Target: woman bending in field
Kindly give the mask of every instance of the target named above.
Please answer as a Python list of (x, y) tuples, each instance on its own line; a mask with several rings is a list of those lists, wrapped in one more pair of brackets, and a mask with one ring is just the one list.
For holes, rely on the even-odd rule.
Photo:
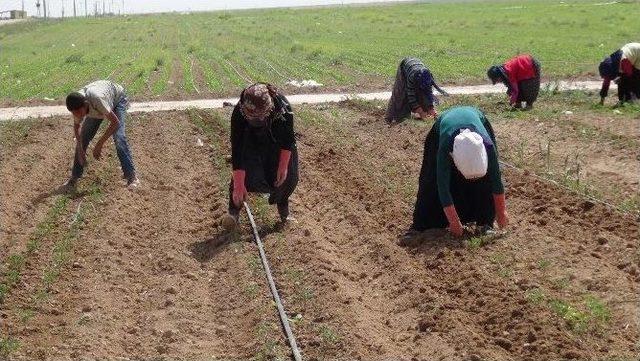
[(498, 82), (504, 83), (507, 88), (507, 94), (510, 98), (510, 103), (514, 109), (522, 109), (522, 102), (526, 103), (525, 109), (528, 110), (532, 109), (534, 103), (537, 99), (540, 88), (540, 79), (541, 75), (539, 62), (530, 55), (519, 55), (509, 60), (501, 65), (495, 65), (490, 68), (487, 73), (489, 79), (495, 84)]
[(434, 106), (439, 103), (433, 92), (433, 88), (444, 95), (449, 95), (437, 85), (431, 73), (421, 60), (414, 58), (404, 58), (398, 67), (391, 97), (389, 101), (385, 117), (385, 121), (390, 123), (400, 121), (405, 118), (410, 116), (412, 112), (417, 114), (419, 118), (424, 119), (430, 116), (436, 117), (437, 113)]
[(418, 191), (413, 218), (412, 230), (419, 231), (436, 228), (448, 228), (453, 235), (459, 236), (463, 235), (463, 223), (475, 222), (483, 231), (491, 230), (495, 219), (501, 228), (508, 226), (508, 216), (506, 210), (504, 190), (498, 162), (498, 153), (494, 133), (488, 120), (478, 108), (465, 106), (459, 106), (448, 110), (437, 118), (426, 138)]
[(228, 214), (223, 218), (222, 224), (228, 230), (236, 227), (241, 207), (249, 192), (269, 193), (269, 204), (277, 204), (278, 212), (282, 221), (286, 221), (289, 214), (289, 198), (298, 183), (298, 156), (293, 126), (294, 121), (292, 109), (286, 97), (270, 84), (256, 83), (244, 89), (240, 96), (240, 100), (234, 109), (231, 117), (232, 177), (229, 190)]
[(608, 92), (611, 80), (616, 80), (618, 85), (618, 94), (619, 104), (632, 101), (634, 96), (640, 99), (640, 43), (629, 43), (606, 58), (600, 63), (599, 70), (600, 76), (604, 79), (600, 93), (601, 100), (600, 103), (603, 104)]

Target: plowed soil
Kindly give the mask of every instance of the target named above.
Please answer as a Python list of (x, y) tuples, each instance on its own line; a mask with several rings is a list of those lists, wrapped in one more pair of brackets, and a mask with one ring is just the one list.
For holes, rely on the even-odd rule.
[[(404, 237), (410, 223), (425, 136), (431, 123), (407, 122), (391, 128), (382, 122), (382, 109), (354, 102), (337, 105), (303, 106), (296, 108), (302, 179), (291, 201), (293, 220), (282, 228), (275, 225), (276, 211), (266, 207), (261, 197), (252, 200), (274, 274), (305, 359), (420, 360), (447, 360), (638, 359), (640, 259), (636, 214), (622, 213), (535, 177), (530, 171), (504, 170), (511, 224), (506, 233), (492, 239), (469, 237), (454, 239), (442, 231)], [(0, 199), (2, 277), (7, 280), (11, 255), (25, 255), (18, 282), (11, 287), (1, 305), (1, 339), (17, 341), (19, 346), (5, 355), (10, 359), (156, 359), (282, 359), (289, 355), (244, 216), (240, 233), (225, 235), (218, 223), (226, 208), (229, 109), (218, 111), (167, 112), (136, 116), (128, 125), (128, 134), (142, 184), (135, 192), (125, 189), (112, 145), (105, 147), (105, 159), (91, 162), (77, 194), (70, 197), (57, 217), (50, 212), (63, 196), (54, 191), (68, 174), (73, 146), (70, 121), (56, 118), (21, 129), (9, 124), (1, 130), (13, 135), (3, 139)], [(55, 258), (57, 244), (72, 230), (78, 208), (86, 210), (66, 259)], [(635, 151), (599, 147), (597, 157), (632, 164)], [(499, 145), (515, 143), (510, 122), (495, 122)], [(46, 283), (48, 265), (61, 263), (59, 276)], [(42, 244), (35, 252), (26, 252), (34, 237)], [(564, 141), (570, 147), (581, 139), (568, 133)], [(505, 147), (504, 158), (515, 157), (514, 147)], [(621, 189), (630, 193), (636, 174)], [(595, 170), (598, 179), (607, 179)]]

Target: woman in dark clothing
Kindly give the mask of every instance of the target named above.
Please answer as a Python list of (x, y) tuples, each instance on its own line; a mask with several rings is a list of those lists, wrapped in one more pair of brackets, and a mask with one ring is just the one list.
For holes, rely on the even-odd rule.
[(298, 183), (298, 157), (294, 133), (294, 121), (292, 109), (286, 97), (270, 84), (256, 83), (242, 91), (239, 102), (234, 108), (231, 119), (231, 135), (233, 175), (229, 188), (228, 214), (223, 218), (223, 226), (228, 229), (234, 228), (237, 224), (239, 213), (248, 192), (269, 193), (269, 204), (277, 204), (280, 217), (284, 223), (289, 215), (289, 198)]
[(602, 61), (599, 66), (599, 70), (600, 76), (604, 79), (600, 93), (601, 100), (600, 103), (604, 105), (604, 101), (608, 94), (610, 82), (617, 79), (619, 104), (633, 100), (633, 96), (640, 99), (640, 43), (630, 43), (625, 45), (620, 49), (613, 53)]
[(459, 236), (463, 233), (462, 224), (473, 222), (486, 229), (492, 227), (495, 219), (500, 227), (506, 227), (508, 223), (503, 186), (500, 173), (495, 137), (490, 124), (484, 114), (476, 108), (462, 106), (453, 108), (445, 112), (436, 120), (425, 141), (424, 156), (419, 181), (419, 188), (413, 218), (413, 230), (420, 231), (436, 228), (449, 228), (454, 235)]
[(493, 83), (502, 82), (507, 88), (507, 93), (510, 97), (510, 103), (514, 109), (520, 109), (523, 102), (527, 103), (525, 109), (532, 109), (534, 103), (537, 99), (540, 88), (540, 80), (541, 76), (540, 65), (538, 61), (530, 55), (524, 54), (515, 57), (500, 65), (493, 66), (488, 70), (487, 74), (489, 78)]
[(439, 102), (433, 93), (432, 87), (442, 94), (447, 96), (447, 93), (438, 86), (428, 68), (418, 58), (404, 58), (398, 67), (392, 94), (388, 104), (388, 108), (385, 117), (385, 121), (390, 122), (398, 122), (405, 118), (410, 116), (412, 112), (418, 114), (420, 118), (424, 119), (430, 116), (437, 117), (435, 106)]

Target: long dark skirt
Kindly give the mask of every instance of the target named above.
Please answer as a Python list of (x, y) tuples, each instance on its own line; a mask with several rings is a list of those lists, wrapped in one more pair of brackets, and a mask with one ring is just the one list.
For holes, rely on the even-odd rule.
[[(289, 198), (295, 189), (299, 179), (299, 162), (297, 149), (294, 146), (289, 164), (287, 177), (284, 183), (279, 187), (274, 187), (277, 177), (277, 173), (280, 149), (276, 144), (269, 141), (260, 141), (256, 142), (248, 136), (245, 140), (245, 148), (243, 152), (243, 161), (246, 175), (245, 178), (245, 185), (248, 192), (263, 193), (269, 194), (269, 204), (286, 204)], [(231, 180), (229, 187), (229, 199), (228, 208), (230, 213), (237, 214), (240, 210), (233, 204), (233, 180)], [(251, 139), (254, 142), (246, 142)]]
[(533, 64), (535, 68), (535, 74), (536, 74), (534, 78), (521, 81), (518, 83), (519, 91), (518, 98), (517, 100), (519, 103), (524, 101), (528, 105), (532, 105), (536, 101), (539, 94), (540, 87), (541, 83), (541, 70), (539, 62), (533, 58)]
[[(413, 229), (420, 231), (428, 229), (448, 227), (448, 221), (444, 213), (438, 192), (437, 181), (437, 154), (439, 142), (439, 121), (435, 121), (425, 141), (423, 160), (419, 181), (419, 187), (413, 217)], [(457, 169), (451, 159), (451, 178), (450, 189), (455, 207), (462, 223), (475, 222), (479, 225), (492, 225), (495, 218), (495, 213), (491, 182), (488, 175), (476, 180), (467, 180)], [(488, 130), (492, 136), (493, 133), (489, 125)]]
[[(389, 100), (387, 110), (385, 116), (385, 121), (389, 123), (402, 121), (406, 118), (410, 117), (412, 110), (409, 104), (406, 89), (407, 80), (403, 71), (403, 62), (401, 62), (397, 70), (391, 97)], [(421, 91), (417, 91), (416, 94), (418, 102), (425, 111), (429, 106), (430, 107), (425, 96), (423, 95)]]
[(625, 102), (633, 100), (633, 95), (640, 100), (640, 70), (634, 68), (631, 76), (622, 75), (618, 82), (618, 97), (620, 102)]

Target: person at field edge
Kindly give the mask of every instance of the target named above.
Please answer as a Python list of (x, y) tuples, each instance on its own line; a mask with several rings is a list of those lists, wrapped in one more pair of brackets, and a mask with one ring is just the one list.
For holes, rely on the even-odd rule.
[(419, 179), (419, 187), (413, 217), (412, 229), (416, 231), (448, 227), (451, 233), (457, 236), (463, 235), (463, 224), (473, 222), (484, 232), (491, 230), (495, 219), (501, 228), (506, 227), (509, 221), (506, 209), (504, 189), (498, 162), (498, 152), (494, 132), (486, 116), (477, 107), (459, 106), (448, 110), (438, 117), (427, 136), (425, 141), (423, 161)]
[(285, 222), (289, 215), (289, 199), (298, 182), (298, 156), (294, 131), (294, 116), (289, 102), (274, 85), (263, 83), (256, 83), (243, 90), (231, 116), (232, 177), (229, 188), (228, 212), (222, 220), (223, 227), (229, 230), (237, 226), (240, 210), (249, 192), (269, 193), (269, 204), (276, 204), (281, 221)]
[(522, 54), (515, 57), (500, 65), (491, 66), (487, 72), (487, 75), (494, 85), (498, 82), (502, 82), (507, 88), (507, 94), (510, 98), (510, 103), (514, 109), (522, 109), (522, 102), (526, 102), (525, 110), (530, 110), (537, 99), (540, 90), (541, 68), (540, 63), (530, 55), (526, 54)]
[(74, 162), (71, 178), (64, 184), (68, 190), (75, 188), (78, 180), (82, 175), (86, 164), (86, 151), (89, 144), (95, 136), (104, 118), (109, 121), (109, 126), (98, 140), (93, 149), (93, 155), (95, 159), (101, 159), (102, 149), (109, 137), (113, 137), (117, 153), (127, 185), (130, 189), (137, 187), (140, 183), (136, 173), (128, 143), (125, 134), (125, 123), (129, 104), (124, 88), (120, 85), (107, 80), (98, 80), (87, 85), (78, 91), (70, 93), (66, 99), (67, 109), (74, 115), (74, 132), (76, 143)]
[(602, 61), (599, 66), (599, 74), (603, 79), (603, 83), (600, 92), (601, 99), (600, 104), (604, 104), (604, 101), (608, 94), (609, 87), (612, 80), (617, 80), (619, 105), (625, 102), (633, 101), (633, 96), (640, 99), (640, 43), (628, 43), (613, 53)]
[(389, 123), (398, 122), (414, 113), (421, 119), (425, 119), (430, 116), (436, 117), (437, 113), (434, 106), (438, 104), (438, 100), (433, 93), (433, 87), (443, 95), (448, 95), (445, 91), (438, 86), (432, 74), (422, 61), (416, 58), (406, 57), (400, 63), (397, 70), (391, 97), (389, 101), (385, 117), (385, 121)]

